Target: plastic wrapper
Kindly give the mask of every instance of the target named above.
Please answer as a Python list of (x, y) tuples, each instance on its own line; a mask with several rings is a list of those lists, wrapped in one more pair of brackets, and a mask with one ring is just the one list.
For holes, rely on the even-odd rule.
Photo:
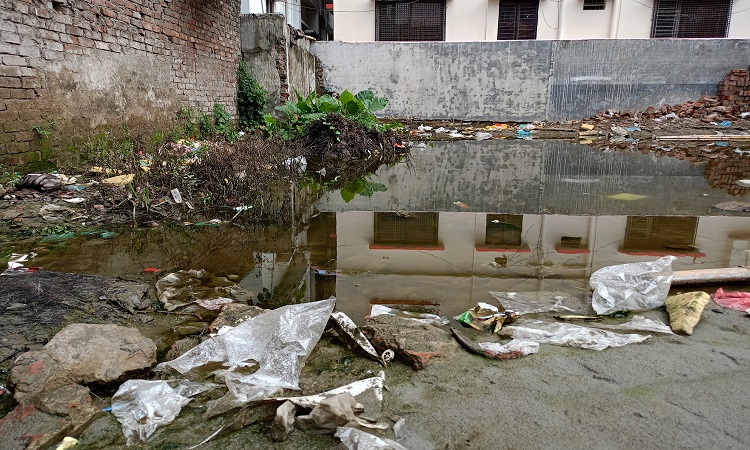
[(377, 352), (367, 338), (363, 335), (361, 331), (351, 319), (343, 312), (338, 311), (331, 314), (331, 318), (346, 335), (364, 351), (374, 359), (384, 365), (387, 364)]
[(620, 329), (642, 331), (670, 334), (674, 334), (669, 325), (657, 320), (648, 319), (639, 315), (634, 315), (631, 321), (615, 325), (610, 325), (598, 324), (597, 328), (616, 329)]
[(502, 292), (490, 291), (489, 294), (497, 300), (505, 310), (511, 310), (520, 315), (525, 314), (548, 312), (562, 312), (564, 311), (578, 313), (587, 311), (588, 307), (584, 301), (578, 298), (568, 294), (560, 292)]
[(157, 427), (169, 424), (177, 417), (183, 406), (190, 402), (190, 397), (205, 391), (215, 386), (210, 384), (196, 383), (184, 380), (177, 382), (172, 382), (173, 388), (168, 381), (129, 380), (122, 384), (112, 399), (112, 413), (121, 424), (127, 445), (133, 445), (143, 442), (154, 433)]
[(603, 330), (569, 324), (547, 323), (533, 323), (534, 327), (511, 326), (506, 328), (512, 331), (513, 338), (531, 340), (536, 342), (577, 347), (596, 350), (601, 350), (611, 347), (617, 347), (633, 343), (641, 342), (651, 337), (637, 334), (621, 334)]
[(623, 310), (638, 311), (651, 309), (663, 306), (671, 285), (672, 277), (671, 263), (677, 258), (671, 256), (666, 256), (652, 262), (632, 263), (605, 267), (593, 273), (590, 279), (590, 285), (594, 291), (592, 298), (592, 305), (597, 314), (604, 315)]
[(381, 305), (371, 305), (370, 317), (374, 317), (380, 315), (393, 315), (417, 322), (438, 326), (443, 326), (449, 324), (450, 320), (445, 317), (433, 314), (425, 313), (415, 313), (396, 309)]
[(750, 310), (750, 292), (725, 292), (723, 288), (719, 288), (712, 297), (715, 303), (719, 304), (720, 306), (741, 311), (746, 311)]
[(409, 450), (397, 442), (386, 438), (382, 438), (354, 428), (346, 427), (338, 427), (334, 435), (338, 437), (348, 450)]
[(484, 351), (494, 355), (503, 355), (515, 353), (525, 356), (538, 352), (539, 348), (539, 342), (523, 339), (514, 339), (505, 344), (502, 344), (494, 342), (479, 342), (478, 345)]
[[(335, 298), (322, 301), (285, 306), (249, 319), (228, 331), (205, 341), (174, 360), (159, 364), (157, 370), (174, 370), (182, 374), (190, 374), (204, 377), (212, 374), (227, 385), (228, 392), (224, 397), (208, 403), (208, 415), (215, 415), (254, 401), (270, 398), (283, 389), (298, 389), (299, 374), (307, 358), (322, 334), (335, 304)], [(218, 366), (223, 367), (213, 371)]]

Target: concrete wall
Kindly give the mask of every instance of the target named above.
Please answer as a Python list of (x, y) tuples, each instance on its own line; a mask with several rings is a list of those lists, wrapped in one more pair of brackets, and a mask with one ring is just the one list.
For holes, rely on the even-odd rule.
[(322, 64), (324, 85), (335, 91), (372, 89), (377, 95), (389, 98), (389, 105), (381, 114), (385, 117), (475, 120), (522, 121), (580, 119), (603, 109), (638, 110), (654, 105), (683, 103), (706, 94), (716, 95), (718, 84), (730, 69), (747, 67), (750, 63), (750, 39), (658, 39), (637, 40), (521, 41), (394, 43), (386, 42), (351, 43), (343, 42), (316, 42), (312, 49)]
[[(539, 0), (537, 39), (544, 40), (561, 39), (650, 38), (654, 0), (607, 0), (605, 10), (583, 10), (583, 0)], [(445, 41), (496, 41), (498, 24), (499, 0), (446, 0)], [(336, 26), (335, 39), (339, 41), (362, 42), (375, 41), (375, 2), (371, 0), (348, 0), (335, 5), (334, 14)], [(750, 38), (750, 0), (733, 0), (728, 38)]]
[(276, 14), (265, 14), (263, 15), (245, 15), (240, 18), (240, 40), (242, 59), (247, 62), (256, 80), (270, 93), (266, 112), (273, 112), (273, 108), (281, 104), (294, 94), (295, 88), (303, 97), (316, 90), (316, 76), (317, 60), (310, 51), (311, 41), (304, 38), (298, 39), (290, 34), (290, 30), (286, 23), (284, 16)]
[(31, 128), (55, 122), (54, 136), (62, 139), (61, 146), (86, 139), (96, 133), (121, 130), (126, 126), (133, 132), (145, 132), (160, 123), (173, 119), (180, 106), (190, 106), (208, 112), (216, 98), (234, 112), (236, 67), (239, 56), (239, 2), (227, 0), (146, 0), (135, 3), (127, 0), (71, 0), (50, 2), (38, 0), (0, 0), (0, 163), (15, 165), (40, 159), (43, 145)]

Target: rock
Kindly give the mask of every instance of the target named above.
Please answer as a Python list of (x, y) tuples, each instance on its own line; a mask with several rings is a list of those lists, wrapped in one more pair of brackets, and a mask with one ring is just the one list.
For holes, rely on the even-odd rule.
[(151, 306), (151, 301), (147, 295), (149, 287), (145, 284), (141, 284), (129, 282), (116, 282), (106, 290), (104, 294), (107, 300), (116, 304), (134, 314), (136, 310), (144, 310)]
[(72, 324), (66, 327), (56, 335), (39, 351), (28, 352), (18, 357), (11, 371), (11, 383), (16, 386), (15, 398), (20, 402), (26, 401), (39, 394), (71, 383), (92, 384), (110, 384), (119, 382), (132, 375), (147, 369), (156, 363), (156, 347), (152, 340), (143, 336), (137, 329), (113, 325)]
[(255, 295), (222, 277), (212, 277), (204, 270), (182, 270), (177, 272), (167, 274), (156, 282), (157, 296), (167, 310), (171, 311), (177, 308), (193, 303), (195, 299), (209, 300), (221, 297), (231, 298), (239, 301), (246, 302), (253, 299)]
[(255, 317), (268, 311), (268, 310), (255, 306), (236, 303), (231, 303), (223, 306), (219, 315), (210, 325), (209, 330), (215, 333), (223, 327), (228, 326), (234, 327), (248, 319)]
[(170, 348), (165, 357), (165, 361), (170, 361), (175, 359), (185, 353), (189, 350), (198, 345), (201, 341), (199, 337), (195, 336), (189, 336), (175, 341)]
[(696, 291), (667, 297), (665, 304), (670, 320), (670, 325), (673, 331), (690, 335), (692, 334), (694, 328), (700, 320), (703, 309), (710, 302), (710, 297), (706, 292)]
[(376, 349), (381, 353), (387, 349), (391, 349), (396, 353), (396, 357), (409, 364), (416, 369), (422, 369), (433, 362), (435, 358), (445, 358), (451, 356), (460, 348), (450, 334), (439, 328), (395, 316), (385, 315), (379, 315), (366, 320), (365, 324), (361, 329)]

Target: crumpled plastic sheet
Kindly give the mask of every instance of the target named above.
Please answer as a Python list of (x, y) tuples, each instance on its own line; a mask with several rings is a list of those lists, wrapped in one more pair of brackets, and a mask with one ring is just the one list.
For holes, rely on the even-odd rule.
[(630, 321), (619, 324), (605, 325), (607, 324), (597, 324), (596, 328), (616, 329), (620, 329), (652, 332), (668, 334), (675, 334), (669, 325), (657, 320), (648, 319), (643, 316), (638, 315), (634, 315)]
[(415, 313), (396, 309), (388, 307), (389, 306), (375, 304), (371, 306), (370, 314), (371, 318), (380, 315), (393, 315), (417, 322), (438, 326), (443, 326), (449, 324), (450, 320), (445, 317), (433, 314), (425, 313)]
[(346, 427), (338, 427), (335, 434), (349, 450), (409, 450), (397, 442), (386, 438), (382, 438), (354, 428)]
[(605, 267), (593, 273), (590, 278), (590, 285), (594, 290), (592, 298), (592, 305), (597, 314), (604, 315), (623, 310), (638, 311), (652, 309), (663, 306), (671, 285), (672, 277), (671, 263), (677, 258), (673, 256), (666, 256), (652, 262), (632, 263)]
[(342, 312), (338, 311), (331, 314), (331, 319), (337, 324), (341, 331), (347, 334), (360, 348), (371, 356), (375, 360), (384, 365), (386, 365), (385, 360), (377, 352), (367, 338), (363, 335), (361, 331), (352, 320), (352, 319)]
[(603, 350), (609, 347), (617, 347), (633, 343), (641, 342), (651, 337), (637, 334), (623, 334), (570, 324), (535, 322), (530, 323), (535, 327), (510, 326), (505, 328), (512, 331), (513, 338), (531, 340), (543, 344), (564, 345), (596, 350)]
[(512, 310), (520, 315), (525, 314), (548, 312), (560, 312), (565, 311), (578, 313), (587, 311), (588, 307), (583, 300), (565, 293), (559, 292), (502, 292), (490, 291), (489, 294), (497, 300), (505, 310)]
[(534, 353), (537, 353), (539, 349), (539, 342), (523, 339), (514, 339), (504, 345), (496, 342), (479, 342), (478, 345), (481, 349), (492, 354), (506, 354), (520, 352), (524, 357)]
[(725, 292), (723, 288), (719, 288), (712, 297), (715, 303), (719, 304), (720, 306), (741, 311), (746, 311), (750, 310), (750, 292)]
[(168, 381), (129, 380), (122, 384), (112, 399), (112, 413), (121, 424), (127, 445), (133, 445), (143, 442), (154, 433), (157, 427), (169, 424), (178, 416), (182, 407), (188, 403), (191, 397), (217, 386), (212, 384), (202, 383), (196, 383), (185, 380), (171, 383), (174, 387)]
[[(211, 367), (219, 364), (225, 368), (209, 372), (225, 383), (229, 392), (220, 399), (208, 402), (208, 416), (216, 415), (251, 402), (270, 398), (283, 389), (298, 389), (299, 374), (308, 356), (319, 340), (335, 305), (335, 298), (322, 301), (285, 306), (249, 319), (223, 334), (207, 340), (174, 360), (158, 364), (157, 370), (171, 369), (183, 374), (193, 373), (204, 376), (209, 375), (205, 366)], [(253, 368), (258, 368), (253, 374), (246, 373)]]

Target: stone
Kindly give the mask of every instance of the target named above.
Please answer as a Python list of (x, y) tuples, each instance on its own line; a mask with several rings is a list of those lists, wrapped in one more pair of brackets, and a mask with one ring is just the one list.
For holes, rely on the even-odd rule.
[(423, 369), (437, 359), (448, 358), (461, 348), (449, 333), (437, 327), (390, 315), (379, 315), (367, 319), (361, 330), (377, 350), (381, 353), (387, 349), (393, 350), (397, 358), (409, 364), (416, 369)]
[(165, 361), (170, 361), (175, 359), (194, 347), (201, 343), (201, 339), (196, 336), (189, 336), (175, 341), (170, 348), (165, 357)]
[(218, 332), (218, 330), (225, 326), (229, 326), (233, 327), (251, 318), (255, 317), (268, 311), (268, 310), (255, 306), (238, 303), (231, 303), (223, 306), (219, 315), (210, 325), (209, 330), (212, 332)]
[(674, 332), (692, 335), (694, 328), (700, 320), (703, 309), (710, 301), (710, 297), (707, 293), (700, 291), (695, 291), (667, 297), (665, 304), (670, 320), (670, 326)]
[(70, 383), (91, 384), (113, 384), (152, 367), (156, 362), (156, 346), (152, 340), (144, 336), (136, 329), (115, 325), (73, 324), (66, 327), (53, 337), (41, 350), (25, 353), (18, 357), (11, 371), (11, 383), (16, 386), (15, 398), (21, 403), (45, 391), (52, 390)]

